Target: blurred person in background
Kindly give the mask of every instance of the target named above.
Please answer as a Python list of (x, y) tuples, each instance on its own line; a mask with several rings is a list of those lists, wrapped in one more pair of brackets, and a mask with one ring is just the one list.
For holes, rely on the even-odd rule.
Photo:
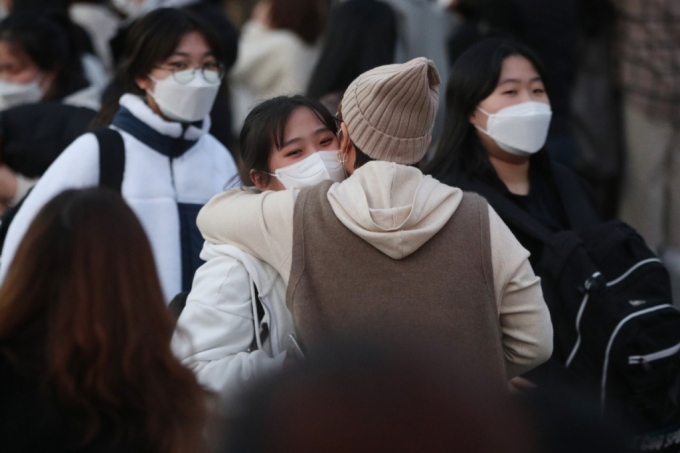
[(448, 452), (483, 453), (549, 453), (534, 448), (533, 435), (528, 414), (504, 392), (484, 387), (462, 366), (454, 373), (447, 373), (429, 356), (414, 356), (353, 339), (344, 343), (327, 346), (304, 362), (287, 370), (282, 376), (259, 383), (243, 395), (239, 410), (227, 414), (225, 453), (308, 453), (317, 452), (392, 453)]
[(579, 8), (579, 19), (578, 42), (575, 63), (575, 76), (571, 98), (571, 125), (578, 143), (579, 153), (576, 169), (588, 182), (592, 186), (599, 212), (607, 219), (617, 218), (623, 172), (625, 149), (623, 125), (623, 107), (618, 70), (618, 61), (615, 50), (616, 46), (616, 15), (614, 7), (609, 0), (578, 0)]
[(360, 74), (379, 66), (394, 63), (397, 43), (397, 23), (395, 13), (389, 5), (377, 0), (350, 0), (339, 4), (331, 12), (328, 27), (322, 45), (320, 58), (312, 75), (307, 92), (311, 98), (320, 100), (332, 112), (337, 112), (339, 103), (346, 89)]
[[(195, 223), (199, 209), (214, 195), (220, 192), (238, 171), (230, 154), (209, 132), (210, 124), (209, 111), (218, 92), (223, 74), (221, 43), (210, 27), (184, 10), (162, 8), (152, 12), (136, 23), (130, 34), (130, 57), (122, 71), (125, 76), (126, 92), (120, 99), (112, 101), (117, 112), (111, 126), (123, 140), (124, 168), (120, 177), (120, 190), (145, 227), (152, 245), (165, 297), (168, 302), (181, 290), (189, 290), (194, 273), (202, 263), (199, 257), (203, 242)], [(96, 186), (100, 183), (100, 143), (94, 134), (84, 134), (64, 151), (44, 175), (26, 200), (9, 229), (3, 252), (0, 275), (4, 278), (26, 229), (41, 207), (56, 194), (66, 189)]]
[(99, 106), (99, 93), (87, 80), (80, 57), (79, 49), (75, 48), (69, 33), (54, 17), (44, 13), (18, 11), (11, 14), (0, 22), (0, 110), (20, 105), (45, 101), (58, 101), (66, 104), (86, 107), (97, 110)]
[[(294, 322), (285, 302), (286, 284), (273, 267), (234, 246), (206, 243), (200, 256), (207, 261), (196, 273), (191, 291), (177, 324), (177, 331), (173, 340), (173, 350), (182, 363), (193, 370), (202, 384), (220, 394), (227, 405), (252, 381), (280, 370), (290, 348)], [(310, 186), (325, 180), (341, 181), (346, 176), (337, 155), (339, 147), (336, 121), (326, 109), (317, 102), (298, 95), (293, 97), (279, 97), (265, 101), (250, 112), (241, 131), (240, 150), (242, 164), (241, 183), (255, 191), (280, 190)]]
[(280, 95), (291, 95), (305, 92), (319, 57), (319, 48), (318, 41), (324, 27), (320, 13), (318, 0), (260, 0), (254, 10), (251, 20), (245, 24), (241, 32), (238, 58), (229, 78), (231, 84), (232, 104), (234, 115), (234, 131), (240, 130), (247, 113), (260, 101)]
[(624, 122), (626, 146), (626, 165), (620, 207), (620, 217), (636, 228), (651, 246), (657, 250), (673, 275), (676, 299), (680, 298), (680, 71), (678, 64), (680, 53), (678, 42), (680, 35), (680, 3), (670, 0), (651, 2), (640, 0), (625, 1), (611, 0), (618, 12), (618, 48), (619, 68), (624, 100)]
[(2, 157), (0, 167), (0, 210), (2, 217), (0, 221), (0, 253), (10, 224), (25, 197), (37, 181), (60, 154), (77, 138), (88, 130), (90, 124), (96, 113), (90, 109), (52, 102), (45, 102), (37, 104), (28, 104), (4, 110), (0, 116), (0, 156)]
[[(79, 54), (73, 39), (58, 20), (50, 14), (26, 11), (11, 14), (0, 22), (0, 108), (3, 112), (3, 123), (6, 116), (11, 121), (19, 118), (34, 127), (39, 118), (47, 119), (39, 130), (29, 130), (19, 135), (15, 127), (12, 132), (2, 131), (3, 139), (2, 148), (14, 147), (13, 152), (22, 149), (21, 156), (12, 152), (3, 155), (0, 170), (0, 210), (17, 205), (34, 185), (45, 170), (45, 157), (51, 162), (64, 149), (60, 138), (64, 130), (58, 129), (71, 119), (77, 123), (76, 127), (80, 134), (85, 131), (81, 119), (90, 118), (99, 105), (99, 90), (87, 81)], [(15, 108), (22, 106), (19, 113), (15, 113)], [(48, 115), (60, 116), (49, 120)], [(39, 144), (36, 138), (46, 141)]]
[(16, 262), (0, 292), (0, 434), (4, 453), (44, 451), (95, 452), (201, 452), (201, 437), (208, 415), (208, 395), (198, 384), (191, 371), (183, 367), (172, 354), (170, 347), (173, 325), (165, 305), (149, 242), (136, 215), (119, 196), (102, 188), (61, 193), (42, 208), (29, 228), (17, 252)]
[[(420, 57), (406, 64), (381, 66), (359, 76), (345, 92), (340, 110), (340, 159), (349, 177), (341, 183), (324, 182), (311, 188), (254, 194), (234, 189), (215, 196), (201, 211), (197, 220), (202, 234), (210, 243), (234, 245), (273, 266), (289, 286), (286, 300), (294, 319), (297, 336), (304, 348), (313, 348), (324, 339), (357, 333), (438, 352), (444, 367), (464, 368), (490, 380), (489, 385), (498, 385), (545, 362), (552, 352), (552, 327), (538, 279), (531, 268), (527, 252), (483, 199), (442, 184), (413, 167), (427, 153), (437, 108), (439, 79), (433, 62)], [(466, 360), (451, 357), (453, 344)]]
[(109, 76), (103, 63), (98, 57), (87, 30), (71, 20), (69, 13), (69, 0), (11, 0), (10, 5), (10, 13), (26, 12), (49, 15), (53, 20), (57, 21), (68, 34), (71, 47), (80, 60), (85, 78), (94, 89), (100, 94), (109, 82)]
[(564, 388), (554, 394), (535, 389), (512, 397), (485, 387), (463, 368), (447, 374), (430, 355), (414, 356), (355, 339), (348, 340), (326, 346), (309, 360), (288, 369), (279, 377), (260, 382), (244, 393), (238, 411), (227, 412), (225, 453), (310, 453), (322, 452), (391, 453), (449, 452), (472, 453), (619, 453), (629, 451), (621, 440), (625, 426), (603, 421), (589, 395), (578, 389)]
[(72, 21), (84, 29), (88, 34), (92, 42), (93, 48), (96, 55), (104, 66), (109, 77), (113, 76), (116, 70), (114, 62), (110, 42), (116, 35), (121, 24), (121, 17), (111, 7), (111, 2), (107, 0), (71, 0), (69, 11), (69, 15)]
[[(454, 16), (433, 1), (425, 0), (382, 0), (392, 7), (397, 17), (398, 39), (395, 57), (396, 63), (403, 63), (419, 57), (424, 57), (433, 61), (439, 72), (442, 81), (441, 94), (445, 98), (448, 82), (448, 75), (451, 62), (448, 58), (446, 44), (451, 33), (456, 29), (458, 22)], [(433, 143), (437, 142), (443, 132), (444, 124), (445, 108), (442, 102), (436, 118), (433, 133)]]

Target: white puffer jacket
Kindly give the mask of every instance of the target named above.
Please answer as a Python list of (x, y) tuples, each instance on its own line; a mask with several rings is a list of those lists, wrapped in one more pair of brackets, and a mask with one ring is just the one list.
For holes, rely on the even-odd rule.
[[(209, 133), (210, 119), (206, 117), (201, 128), (190, 126), (185, 131), (181, 123), (166, 121), (152, 111), (141, 98), (127, 94), (120, 99), (121, 110), (126, 109), (136, 122), (158, 137), (196, 141), (191, 147), (178, 157), (170, 158), (124, 130), (117, 128), (123, 137), (125, 149), (125, 166), (121, 191), (123, 197), (139, 218), (150, 241), (162, 287), (167, 303), (182, 290), (183, 269), (187, 268), (182, 255), (183, 240), (191, 235), (183, 229), (184, 223), (180, 217), (184, 208), (197, 209), (222, 190), (238, 174), (232, 155)], [(4, 280), (19, 245), (33, 219), (45, 204), (64, 190), (99, 186), (99, 143), (94, 134), (89, 133), (80, 137), (64, 151), (48, 169), (27, 198), (11, 224), (5, 241), (0, 264), (0, 283)], [(196, 260), (201, 246), (201, 238), (197, 231)]]
[[(287, 351), (294, 347), (291, 338), (293, 331), (292, 317), (285, 304), (286, 286), (281, 277), (274, 268), (233, 246), (225, 245), (214, 245), (206, 242), (200, 257), (207, 261), (195, 274), (194, 282), (185, 307), (179, 319), (172, 344), (173, 350), (182, 363), (194, 371), (202, 384), (221, 395), (223, 401), (228, 401), (239, 393), (249, 381), (281, 370)], [(253, 284), (257, 289), (260, 303), (266, 313), (262, 319), (258, 319)]]

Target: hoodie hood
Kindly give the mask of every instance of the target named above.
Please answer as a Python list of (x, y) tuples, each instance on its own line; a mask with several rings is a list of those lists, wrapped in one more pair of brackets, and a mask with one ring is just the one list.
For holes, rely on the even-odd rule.
[(364, 165), (345, 181), (332, 186), (328, 193), (328, 198), (336, 216), (347, 228), (386, 255), (394, 259), (402, 259), (415, 252), (443, 228), (458, 208), (464, 194), (460, 189), (444, 185), (430, 176), (426, 176), (416, 168), (383, 161), (373, 161)]

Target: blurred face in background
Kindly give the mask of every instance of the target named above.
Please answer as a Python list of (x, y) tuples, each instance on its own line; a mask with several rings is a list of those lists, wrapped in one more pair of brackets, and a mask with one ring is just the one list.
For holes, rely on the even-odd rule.
[(56, 75), (55, 73), (43, 73), (32, 59), (18, 46), (4, 40), (0, 40), (0, 80), (2, 81), (20, 84), (27, 84), (36, 81), (41, 81), (40, 86), (46, 88), (53, 81)]

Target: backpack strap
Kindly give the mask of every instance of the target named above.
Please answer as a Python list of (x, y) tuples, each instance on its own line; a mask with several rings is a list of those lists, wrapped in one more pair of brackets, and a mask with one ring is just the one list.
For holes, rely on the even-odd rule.
[(118, 131), (108, 128), (101, 128), (93, 131), (99, 143), (100, 171), (99, 186), (108, 188), (120, 194), (122, 186), (125, 164), (125, 147), (122, 136)]
[(559, 164), (552, 162), (553, 176), (558, 192), (571, 227), (576, 230), (583, 230), (600, 223), (599, 216), (591, 203), (582, 183), (576, 175), (569, 169)]
[(262, 325), (262, 321), (265, 316), (265, 311), (259, 296), (259, 292), (254, 281), (251, 278), (251, 300), (253, 313), (254, 329), (254, 337), (250, 346), (250, 351), (261, 350), (263, 345), (267, 339), (269, 334), (269, 328), (266, 324)]

